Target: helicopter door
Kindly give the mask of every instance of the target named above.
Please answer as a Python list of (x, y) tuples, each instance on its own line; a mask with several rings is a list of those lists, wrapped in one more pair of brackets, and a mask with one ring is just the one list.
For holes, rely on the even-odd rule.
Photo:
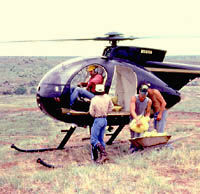
[(110, 93), (111, 97), (117, 97), (117, 104), (121, 106), (123, 111), (130, 111), (130, 103), (131, 97), (135, 95), (137, 92), (137, 78), (136, 73), (131, 69), (133, 68), (117, 65), (115, 67), (114, 74), (111, 87)]

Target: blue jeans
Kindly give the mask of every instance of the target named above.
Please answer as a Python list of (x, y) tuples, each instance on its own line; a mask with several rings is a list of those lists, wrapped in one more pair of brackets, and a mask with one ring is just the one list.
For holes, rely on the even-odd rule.
[(164, 110), (162, 114), (162, 119), (159, 121), (156, 120), (159, 113), (159, 112), (154, 113), (154, 127), (157, 131), (159, 133), (164, 133), (164, 129), (166, 124), (167, 110)]
[(134, 138), (142, 136), (141, 135), (141, 133), (134, 132), (134, 131), (130, 129), (131, 138)]
[(94, 97), (94, 94), (83, 88), (77, 87), (72, 87), (70, 90), (70, 106), (72, 106), (77, 98), (80, 97), (84, 97), (90, 99)]
[(99, 143), (103, 145), (105, 149), (104, 137), (105, 129), (107, 125), (107, 119), (105, 118), (96, 118), (95, 117), (94, 122), (91, 129), (91, 135), (90, 142), (93, 147), (94, 147)]
[[(141, 136), (141, 133), (134, 132), (134, 131), (130, 129), (131, 139), (133, 138), (137, 138)], [(136, 147), (131, 143), (130, 146), (131, 151), (132, 149)]]

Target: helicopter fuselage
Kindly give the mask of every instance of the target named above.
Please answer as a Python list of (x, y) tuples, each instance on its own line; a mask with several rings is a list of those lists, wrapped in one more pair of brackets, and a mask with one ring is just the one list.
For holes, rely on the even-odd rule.
[[(136, 94), (139, 85), (144, 82), (149, 82), (153, 88), (160, 90), (164, 97), (167, 103), (167, 108), (171, 107), (180, 101), (180, 93), (169, 86), (150, 71), (145, 68), (143, 63), (139, 64), (134, 62), (118, 58), (111, 58), (105, 56), (101, 57), (82, 59), (69, 60), (58, 65), (47, 73), (41, 81), (40, 81), (37, 92), (37, 102), (40, 109), (45, 113), (54, 118), (67, 123), (74, 123), (80, 126), (91, 125), (94, 119), (89, 115), (88, 110), (88, 106), (83, 103), (79, 102), (79, 106), (80, 110), (68, 113), (63, 113), (64, 108), (69, 108), (70, 98), (70, 90), (72, 87), (72, 83), (74, 79), (76, 79), (77, 75), (87, 67), (92, 64), (97, 65), (104, 70), (105, 81), (104, 81), (106, 93), (110, 94), (113, 93), (113, 86), (114, 82), (116, 85), (114, 93), (120, 96), (121, 94), (121, 100), (122, 106), (126, 109), (119, 112), (113, 112), (108, 115), (108, 125), (123, 125), (128, 124), (130, 120), (129, 105), (131, 96)], [(55, 99), (60, 98), (59, 102)], [(118, 79), (117, 84), (116, 83), (116, 79)]]
[[(137, 94), (139, 86), (143, 83), (146, 82), (150, 83), (152, 88), (158, 89), (162, 94), (167, 104), (165, 108), (169, 109), (179, 102), (181, 98), (178, 90), (179, 90), (190, 81), (197, 77), (200, 77), (200, 67), (196, 65), (183, 64), (163, 62), (166, 52), (165, 50), (146, 48), (141, 47), (117, 46), (117, 42), (127, 40), (134, 40), (140, 38), (135, 36), (125, 37), (120, 33), (114, 32), (109, 32), (105, 37), (101, 37), (81, 39), (67, 39), (45, 40), (48, 41), (78, 41), (85, 40), (108, 41), (112, 44), (104, 49), (102, 57), (87, 58), (69, 60), (56, 66), (45, 75), (40, 82), (38, 87), (36, 96), (38, 106), (42, 111), (55, 119), (68, 123), (73, 123), (79, 126), (92, 126), (93, 120), (88, 111), (89, 109), (90, 102), (78, 97), (74, 104), (73, 110), (68, 111), (70, 107), (70, 97), (74, 88), (79, 86), (77, 85), (84, 80), (88, 80), (86, 70), (89, 65), (96, 65), (96, 73), (101, 74), (105, 88), (105, 92), (115, 99), (115, 104), (113, 104), (119, 108), (108, 114), (107, 118), (109, 129), (112, 126), (118, 126), (114, 133), (110, 134), (111, 136), (106, 144), (110, 146), (125, 125), (129, 124), (130, 120), (130, 103), (131, 97)], [(72, 125), (58, 147), (56, 148), (29, 150), (20, 149), (13, 145), (11, 147), (23, 152), (33, 152), (53, 150), (63, 149), (76, 127), (75, 125)], [(18, 41), (21, 42), (30, 42), (28, 41)]]

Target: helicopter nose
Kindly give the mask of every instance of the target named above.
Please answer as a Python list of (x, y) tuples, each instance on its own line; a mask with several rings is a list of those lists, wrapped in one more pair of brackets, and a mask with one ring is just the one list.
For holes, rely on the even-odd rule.
[(62, 92), (62, 87), (58, 85), (48, 84), (46, 84), (40, 83), (37, 89), (36, 99), (38, 107), (40, 108), (40, 110), (46, 114), (47, 114), (54, 117), (54, 118), (58, 118), (60, 116), (61, 112), (61, 103), (60, 99)]
[(64, 87), (60, 85), (52, 84), (46, 84), (40, 83), (37, 89), (37, 93), (39, 96), (49, 98), (60, 97), (62, 93)]

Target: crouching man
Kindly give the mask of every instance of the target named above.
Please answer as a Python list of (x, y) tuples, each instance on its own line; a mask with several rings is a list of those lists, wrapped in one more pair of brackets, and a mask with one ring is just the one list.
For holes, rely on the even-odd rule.
[[(144, 86), (142, 85), (139, 90), (139, 94), (134, 96), (133, 95), (131, 99), (130, 108), (131, 120), (135, 119), (136, 123), (136, 126), (140, 127), (142, 124), (141, 119), (140, 121), (141, 116), (149, 117), (150, 115), (150, 111), (152, 103), (152, 100), (147, 97), (148, 93), (148, 88), (145, 84)], [(130, 130), (131, 135), (131, 139), (132, 138), (140, 137), (141, 133), (138, 133), (134, 131)], [(132, 153), (136, 151), (138, 151), (138, 149), (139, 148), (135, 147), (131, 142), (130, 149)]]
[(108, 112), (111, 112), (113, 107), (113, 104), (110, 97), (104, 92), (104, 85), (100, 84), (97, 84), (95, 88), (96, 95), (92, 98), (89, 110), (91, 116), (94, 117), (94, 122), (91, 129), (91, 136), (90, 140), (92, 147), (92, 159), (95, 161), (97, 161), (98, 157), (98, 152), (100, 152), (100, 157), (98, 161), (100, 163), (105, 162), (103, 161), (107, 160), (107, 154), (105, 150), (104, 136), (106, 125), (107, 127), (107, 116)]

